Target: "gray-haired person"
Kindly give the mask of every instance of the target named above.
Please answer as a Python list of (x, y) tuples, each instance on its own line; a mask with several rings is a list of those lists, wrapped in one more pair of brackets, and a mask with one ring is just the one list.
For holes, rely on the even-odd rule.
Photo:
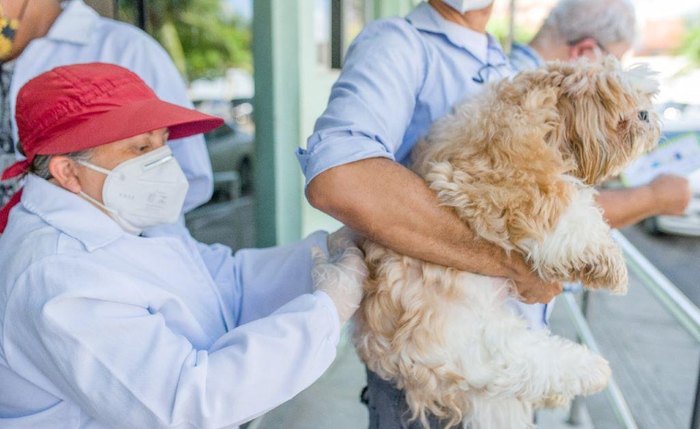
[(586, 57), (592, 60), (597, 60), (607, 53), (619, 59), (632, 47), (636, 37), (636, 22), (634, 5), (628, 0), (560, 0), (552, 10), (533, 39), (528, 45), (514, 43), (510, 55), (511, 64), (518, 70), (524, 70), (539, 67), (546, 61), (558, 60), (565, 61)]

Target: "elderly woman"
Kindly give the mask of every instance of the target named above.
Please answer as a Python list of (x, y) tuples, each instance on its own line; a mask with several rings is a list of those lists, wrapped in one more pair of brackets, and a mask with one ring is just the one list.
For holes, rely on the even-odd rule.
[(317, 232), (300, 243), (269, 249), (239, 251), (234, 257), (225, 246), (197, 243), (177, 221), (188, 185), (165, 141), (208, 131), (220, 125), (222, 120), (161, 101), (135, 74), (115, 65), (95, 63), (56, 68), (28, 82), (19, 93), (16, 113), (22, 149), (28, 159), (9, 168), (3, 177), (27, 174), (23, 193), (2, 211), (0, 248), (0, 426), (4, 428), (227, 427), (238, 425), (291, 398), (318, 378), (333, 360), (340, 328), (358, 306), (366, 270), (360, 253), (343, 230), (330, 236)]

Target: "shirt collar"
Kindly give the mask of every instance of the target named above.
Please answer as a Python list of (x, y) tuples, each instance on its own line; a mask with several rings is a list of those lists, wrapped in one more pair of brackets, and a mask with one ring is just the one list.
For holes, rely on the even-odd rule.
[(47, 181), (33, 174), (29, 174), (26, 179), (21, 199), (22, 206), (27, 210), (37, 215), (47, 223), (58, 230), (80, 241), (89, 252), (112, 243), (127, 233), (112, 219), (93, 205), (79, 196)]
[(446, 20), (427, 2), (421, 2), (406, 18), (417, 30), (443, 35), (451, 43), (466, 50), (479, 61), (484, 64), (490, 63), (495, 65), (506, 62), (506, 58), (500, 45), (492, 35), (488, 34), (483, 34), (469, 29)]
[(64, 4), (63, 10), (51, 27), (46, 37), (49, 39), (59, 41), (84, 45), (88, 43), (99, 19), (99, 14), (94, 10), (88, 6), (81, 0), (70, 0)]

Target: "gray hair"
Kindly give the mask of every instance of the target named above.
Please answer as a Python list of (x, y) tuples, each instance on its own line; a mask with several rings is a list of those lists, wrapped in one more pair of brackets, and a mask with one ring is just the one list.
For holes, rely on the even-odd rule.
[(552, 10), (542, 26), (540, 33), (552, 41), (563, 42), (570, 44), (590, 37), (598, 41), (603, 46), (618, 42), (625, 42), (630, 45), (634, 44), (636, 33), (636, 23), (634, 6), (630, 0), (560, 0)]
[[(56, 155), (36, 155), (29, 168), (29, 172), (38, 176), (46, 180), (53, 178), (49, 170), (49, 161)], [(89, 161), (92, 156), (92, 149), (85, 150), (73, 152), (61, 155), (66, 157), (74, 161)]]

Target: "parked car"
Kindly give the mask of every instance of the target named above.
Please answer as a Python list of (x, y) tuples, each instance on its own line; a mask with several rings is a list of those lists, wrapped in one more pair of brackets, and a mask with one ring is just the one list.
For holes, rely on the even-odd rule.
[(223, 243), (234, 250), (255, 246), (254, 207), (254, 197), (251, 195), (254, 187), (253, 173), (255, 145), (255, 130), (252, 118), (252, 102), (249, 98), (233, 99), (195, 99), (195, 107), (203, 112), (224, 118), (224, 125), (204, 135), (207, 149), (211, 160), (214, 177), (214, 192), (210, 202), (186, 214), (185, 221), (192, 234), (197, 240), (207, 243)]
[(231, 172), (236, 172), (239, 180), (241, 195), (250, 195), (253, 190), (254, 138), (253, 134), (243, 131), (237, 123), (227, 121), (224, 125), (204, 135), (215, 178), (214, 201), (230, 200), (238, 196), (231, 194), (231, 181), (236, 178)]

